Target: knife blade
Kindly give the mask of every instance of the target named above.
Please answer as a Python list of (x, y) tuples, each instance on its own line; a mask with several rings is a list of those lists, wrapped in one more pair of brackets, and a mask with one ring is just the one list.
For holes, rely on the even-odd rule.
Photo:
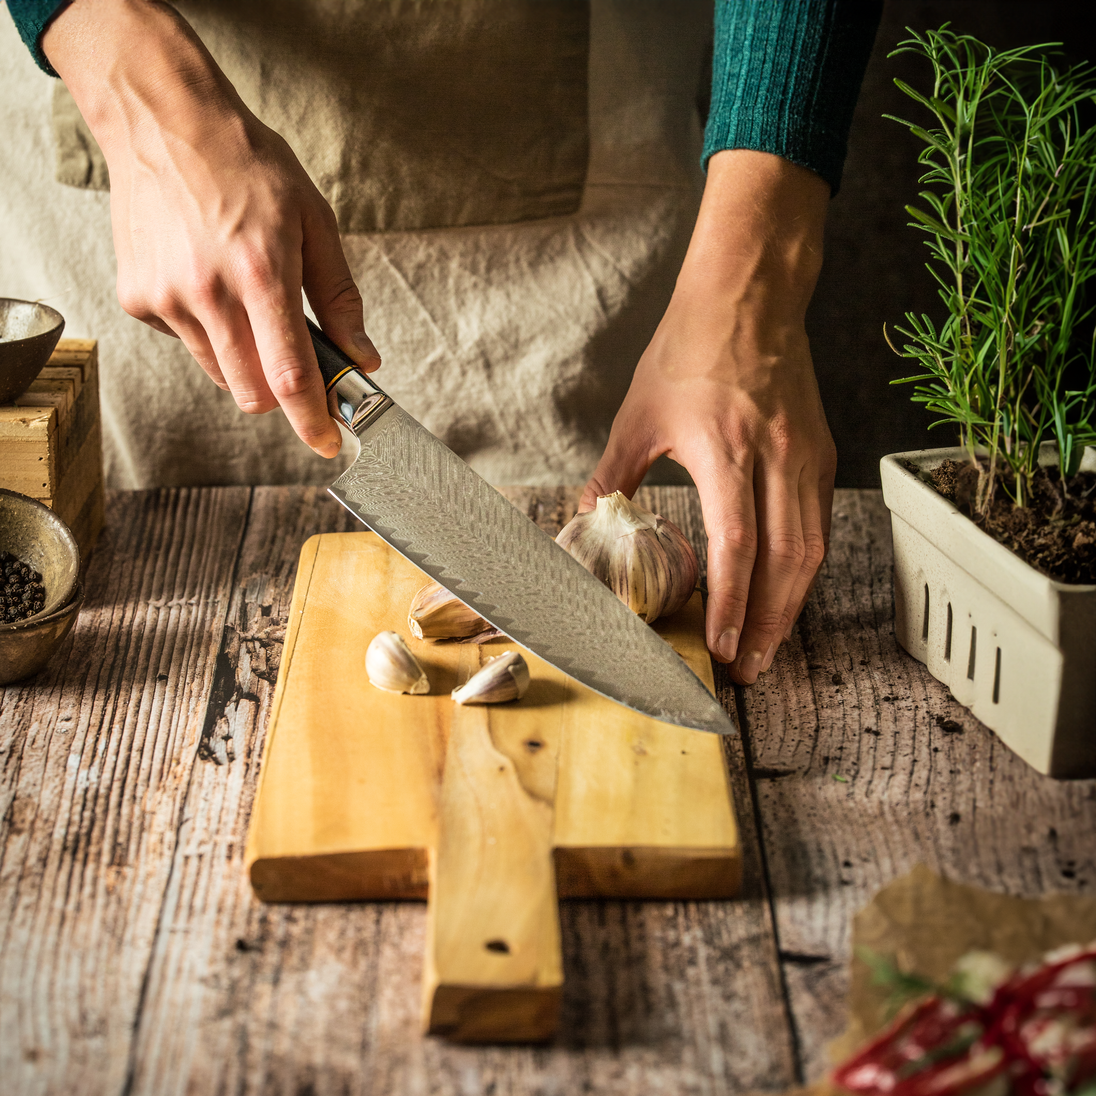
[(358, 456), (328, 491), (369, 528), (511, 639), (596, 692), (658, 720), (719, 734), (737, 733), (727, 713), (673, 649), (596, 578), (372, 382), (309, 320), (309, 330), (334, 411), (359, 444)]

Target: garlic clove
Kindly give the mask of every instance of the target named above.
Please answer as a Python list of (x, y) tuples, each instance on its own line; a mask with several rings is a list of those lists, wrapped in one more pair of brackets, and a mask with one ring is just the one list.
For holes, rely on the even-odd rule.
[(465, 638), (474, 636), (491, 628), (490, 624), (439, 583), (431, 581), (417, 592), (411, 604), (408, 617), (408, 623), (411, 633), (419, 639)]
[(367, 648), (365, 659), (366, 672), (371, 683), (376, 687), (389, 692), (422, 695), (430, 692), (429, 679), (403, 638), (395, 631), (384, 631), (375, 636)]
[(669, 520), (654, 514), (630, 500), (620, 492), (598, 498), (596, 509), (575, 516), (556, 537), (557, 542), (613, 591), (620, 599), (649, 624), (682, 608), (691, 596), (696, 584), (699, 570), (695, 554), (683, 532)]
[(451, 693), (453, 701), (462, 704), (480, 704), (499, 703), (523, 697), (528, 689), (530, 681), (528, 666), (519, 652), (507, 652), (490, 660), (466, 683)]

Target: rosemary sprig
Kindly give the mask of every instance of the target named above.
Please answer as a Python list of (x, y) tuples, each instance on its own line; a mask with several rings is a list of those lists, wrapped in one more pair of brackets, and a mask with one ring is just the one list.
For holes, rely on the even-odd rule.
[(893, 1017), (909, 1000), (930, 995), (946, 995), (946, 989), (918, 974), (902, 971), (891, 958), (866, 947), (856, 949), (856, 955), (871, 971), (871, 985), (889, 990), (885, 1004), (885, 1012), (888, 1018)]
[(932, 90), (924, 93), (897, 79), (896, 86), (933, 116), (928, 128), (889, 114), (922, 141), (922, 206), (906, 206), (913, 227), (927, 234), (928, 264), (948, 313), (940, 327), (927, 315), (906, 314), (906, 323), (894, 329), (907, 340), (897, 353), (918, 363), (918, 373), (892, 382), (915, 384), (913, 399), (940, 416), (932, 425), (955, 424), (972, 460), (979, 448), (988, 454), (988, 471), (981, 476), (976, 506), (982, 514), (989, 510), (1002, 464), (1013, 472), (1009, 489), (1017, 506), (1029, 500), (1041, 442), (1056, 441), (1063, 481), (1078, 470), (1085, 445), (1096, 444), (1096, 302), (1096, 131), (1091, 114), (1096, 108), (1096, 77), (1088, 64), (1059, 70), (1048, 55), (1053, 43), (999, 51), (969, 36), (956, 34), (945, 25), (938, 30), (912, 34), (890, 54), (913, 53), (931, 62)]

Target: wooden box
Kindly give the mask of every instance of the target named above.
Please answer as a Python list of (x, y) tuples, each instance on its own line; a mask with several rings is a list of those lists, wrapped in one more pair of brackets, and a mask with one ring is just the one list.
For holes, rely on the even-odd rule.
[(12, 404), (0, 406), (0, 487), (20, 492), (49, 505), (72, 530), (86, 560), (104, 523), (104, 498), (101, 421), (99, 400), (97, 342), (83, 339), (62, 339), (37, 380)]

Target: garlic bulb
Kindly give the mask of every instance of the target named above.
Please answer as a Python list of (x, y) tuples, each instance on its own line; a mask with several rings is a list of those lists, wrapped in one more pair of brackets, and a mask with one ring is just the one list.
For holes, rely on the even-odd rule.
[(595, 510), (576, 515), (557, 536), (556, 541), (605, 584), (648, 624), (683, 607), (692, 595), (698, 576), (698, 564), (692, 548), (682, 531), (673, 523), (638, 506), (619, 492), (598, 498)]
[(507, 652), (489, 660), (468, 682), (451, 693), (453, 701), (462, 704), (478, 704), (497, 703), (521, 698), (527, 691), (530, 681), (528, 666), (519, 652)]
[(411, 604), (408, 617), (409, 628), (414, 636), (419, 639), (464, 638), (476, 635), (490, 628), (490, 624), (462, 602), (447, 589), (436, 582), (431, 581), (417, 592)]
[(371, 684), (386, 691), (419, 695), (430, 693), (430, 685), (426, 674), (402, 637), (394, 631), (384, 631), (375, 636), (366, 650), (365, 667)]

